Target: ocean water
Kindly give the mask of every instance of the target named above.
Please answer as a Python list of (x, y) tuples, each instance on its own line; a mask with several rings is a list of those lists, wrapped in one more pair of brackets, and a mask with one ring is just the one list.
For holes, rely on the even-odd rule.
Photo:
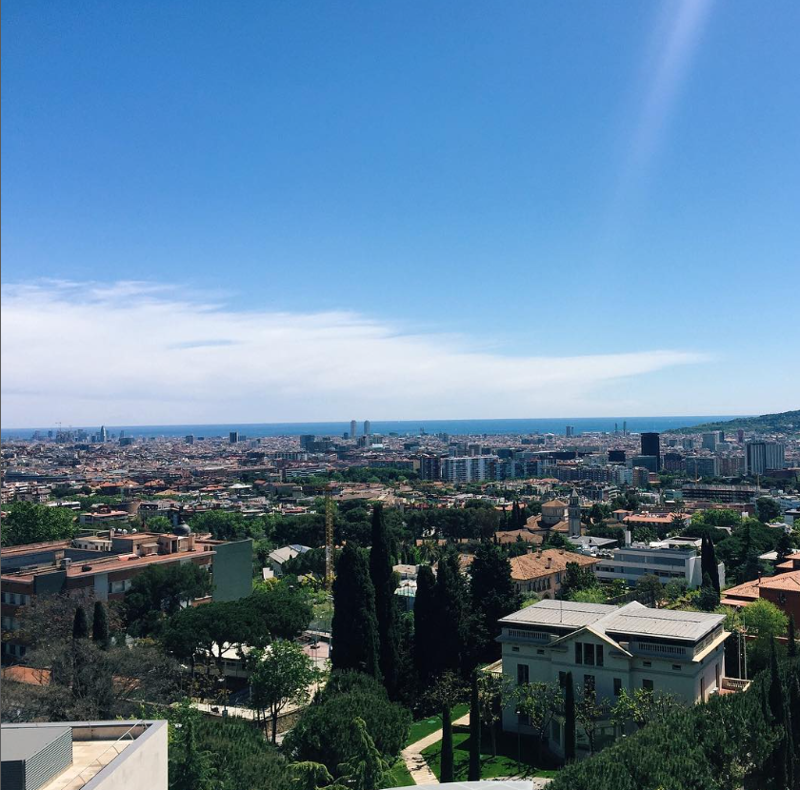
[[(625, 421), (628, 432), (636, 433), (648, 431), (663, 432), (702, 423), (729, 420), (741, 415), (727, 416), (712, 415), (708, 416), (588, 418), (479, 419), (463, 420), (371, 421), (372, 434), (418, 435), (423, 429), (427, 434), (446, 433), (453, 435), (552, 434), (565, 435), (567, 425), (574, 427), (576, 433), (589, 432), (613, 432), (617, 428), (621, 432)], [(306, 434), (335, 437), (349, 431), (350, 423), (342, 422), (242, 424), (233, 422), (224, 424), (202, 425), (122, 426), (106, 426), (108, 432), (118, 435), (122, 429), (127, 437), (178, 437), (190, 434), (207, 438), (225, 436), (233, 430), (249, 438), (287, 436)], [(42, 428), (0, 429), (1, 439), (29, 439), (36, 430), (46, 436), (48, 430), (56, 430), (51, 426)], [(82, 428), (91, 434), (98, 430), (100, 426), (70, 426), (74, 429)], [(363, 431), (363, 421), (358, 421), (359, 436)]]

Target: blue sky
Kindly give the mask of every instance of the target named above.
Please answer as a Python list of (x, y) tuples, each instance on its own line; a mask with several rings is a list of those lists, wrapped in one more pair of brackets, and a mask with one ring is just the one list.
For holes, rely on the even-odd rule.
[[(796, 408), (800, 382), (795, 319), (800, 267), (800, 6), (794, 1), (724, 3), (719, 0), (658, 2), (146, 3), (56, 3), (15, 0), (4, 5), (2, 71), (3, 426), (85, 421), (118, 423), (346, 419), (358, 408), (380, 419), (747, 413)], [(159, 399), (135, 384), (159, 371), (178, 370), (194, 384)], [(95, 359), (74, 374), (64, 357)], [(131, 380), (110, 361), (123, 351)]]

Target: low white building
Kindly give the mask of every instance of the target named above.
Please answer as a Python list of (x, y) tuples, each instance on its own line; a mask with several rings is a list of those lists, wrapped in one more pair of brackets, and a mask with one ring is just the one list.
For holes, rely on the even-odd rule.
[[(702, 586), (701, 556), (699, 552), (701, 540), (674, 538), (647, 544), (636, 543), (598, 554), (601, 561), (596, 568), (596, 576), (602, 581), (611, 581), (619, 579), (633, 585), (644, 575), (656, 575), (663, 584), (673, 580), (683, 580), (691, 590)], [(720, 587), (725, 586), (725, 565), (721, 562), (717, 565)]]
[[(516, 684), (542, 682), (563, 684), (567, 673), (571, 671), (577, 697), (586, 689), (593, 690), (598, 700), (606, 700), (612, 706), (624, 688), (628, 694), (641, 687), (657, 693), (668, 693), (689, 704), (704, 700), (721, 689), (725, 672), (723, 643), (729, 634), (723, 629), (724, 615), (653, 609), (636, 602), (620, 606), (549, 600), (542, 601), (501, 619), (502, 671), (507, 681)], [(509, 704), (503, 712), (503, 730), (528, 734), (534, 732)], [(555, 716), (548, 737), (549, 747), (555, 754), (563, 756), (564, 730), (563, 716)], [(614, 737), (617, 733), (609, 717), (599, 726), (598, 735), (601, 739)], [(586, 742), (579, 731), (578, 746)]]

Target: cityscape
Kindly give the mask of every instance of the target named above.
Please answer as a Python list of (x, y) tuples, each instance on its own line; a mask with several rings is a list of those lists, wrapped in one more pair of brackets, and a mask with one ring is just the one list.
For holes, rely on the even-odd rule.
[(537, 2), (271, 3), (58, 3), (12, 0), (3, 9), (0, 459), (0, 782), (4, 790), (783, 790), (800, 790), (800, 364), (794, 308), (800, 288), (800, 4), (787, 0), (757, 6), (706, 0), (566, 4)]

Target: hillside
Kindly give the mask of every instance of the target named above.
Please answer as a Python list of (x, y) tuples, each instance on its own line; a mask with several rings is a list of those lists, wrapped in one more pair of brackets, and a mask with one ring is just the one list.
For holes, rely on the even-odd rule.
[(697, 433), (707, 431), (720, 430), (729, 431), (741, 429), (749, 431), (794, 433), (800, 431), (800, 409), (776, 414), (767, 414), (755, 417), (739, 418), (730, 421), (712, 422), (678, 429), (673, 433)]

